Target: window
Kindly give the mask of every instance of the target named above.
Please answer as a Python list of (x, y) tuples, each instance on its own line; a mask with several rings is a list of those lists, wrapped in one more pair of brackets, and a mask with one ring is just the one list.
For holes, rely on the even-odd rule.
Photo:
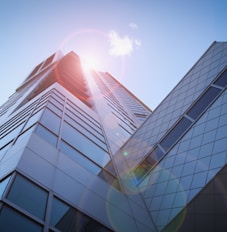
[(146, 158), (149, 163), (153, 163), (155, 161), (159, 161), (161, 159), (164, 154), (161, 149), (157, 146), (151, 153), (147, 158)]
[(211, 87), (204, 93), (204, 95), (199, 98), (199, 99), (192, 107), (187, 113), (187, 115), (196, 120), (201, 114), (209, 105), (216, 97), (220, 92), (221, 90), (217, 88)]
[[(93, 141), (105, 150), (107, 150), (106, 144), (104, 142), (104, 137), (99, 134), (93, 129), (86, 124), (84, 122), (83, 125), (80, 125), (78, 122), (78, 120), (76, 121), (72, 119), (66, 115), (65, 118), (66, 121), (81, 133)], [(98, 139), (96, 136), (96, 134), (99, 137)], [(99, 140), (102, 139), (102, 141)]]
[(72, 111), (67, 111), (66, 116), (65, 114), (65, 119), (67, 122), (71, 122), (72, 126), (73, 125), (76, 123), (92, 133), (101, 140), (105, 141), (104, 140), (103, 135), (102, 136), (102, 131), (101, 129), (96, 127), (93, 123), (89, 121), (84, 118), (82, 119), (76, 115), (71, 112)]
[(134, 171), (134, 172), (136, 183), (139, 183), (141, 180), (145, 175), (145, 174), (149, 172), (150, 169), (151, 171), (151, 167), (154, 165), (151, 166), (151, 164), (147, 162), (146, 158)]
[(101, 170), (101, 168), (88, 159), (83, 155), (75, 149), (63, 141), (61, 141), (60, 145), (60, 149), (63, 153), (69, 157), (77, 163), (91, 172), (95, 174), (98, 174)]
[(190, 120), (184, 117), (175, 125), (175, 126), (165, 137), (160, 143), (160, 144), (165, 151), (166, 151), (175, 144), (175, 143), (184, 133), (189, 127), (192, 123)]
[[(0, 149), (0, 162), (3, 156), (12, 144), (12, 142), (8, 144), (7, 145)], [(3, 145), (2, 143), (1, 146)]]
[(58, 116), (48, 109), (45, 109), (44, 113), (41, 119), (41, 123), (50, 130), (56, 134), (58, 134), (60, 126), (61, 119)]
[(31, 220), (9, 207), (6, 206), (5, 205), (0, 213), (0, 231), (5, 232), (25, 231), (40, 232), (42, 231), (42, 227), (38, 224)]
[(223, 90), (217, 87), (218, 86), (225, 88), (227, 84), (227, 70), (225, 70), (214, 83), (209, 86), (204, 92), (190, 108), (186, 111), (185, 116), (182, 117), (170, 131), (166, 133), (165, 137), (158, 144), (154, 149), (145, 159), (139, 166), (135, 168), (134, 173), (138, 183), (152, 168), (163, 156), (167, 154), (168, 150), (180, 139), (191, 125), (195, 123), (205, 110), (214, 102), (217, 97)]
[(0, 199), (1, 199), (9, 182), (11, 178), (11, 176), (8, 177), (4, 179), (5, 180), (0, 181)]
[(101, 166), (105, 165), (109, 160), (110, 159), (108, 153), (106, 152), (95, 144), (93, 142), (83, 135), (73, 127), (67, 123), (65, 122), (64, 121), (62, 132), (62, 138), (68, 143), (74, 147), (82, 153), (88, 157), (92, 160), (93, 160)]
[(16, 140), (15, 144), (20, 144), (20, 146), (26, 146), (28, 142), (30, 139), (31, 134), (34, 132), (36, 126), (35, 124), (28, 129), (19, 135)]
[(23, 177), (19, 175), (16, 175), (15, 179), (9, 192), (7, 199), (16, 204), (30, 213), (41, 219), (44, 219), (47, 200), (47, 192), (42, 189), (33, 183), (29, 181)]
[(221, 75), (214, 83), (214, 84), (219, 86), (224, 87), (227, 85), (227, 70), (225, 70)]
[(82, 119), (86, 119), (93, 123), (95, 125), (100, 128), (100, 125), (98, 121), (97, 121), (92, 117), (81, 109), (77, 106), (78, 105), (73, 104), (69, 99), (67, 105), (66, 109), (67, 108), (75, 114), (82, 118)]
[(63, 107), (64, 108), (62, 103), (61, 103), (54, 98), (58, 98), (57, 97), (52, 95), (54, 95), (52, 92), (51, 96), (48, 101), (52, 103), (54, 106), (58, 108), (62, 111), (63, 111)]
[(20, 132), (24, 124), (24, 122), (21, 122), (23, 123), (19, 125), (15, 128), (2, 138), (0, 140), (0, 147), (1, 147), (17, 137), (17, 136)]
[(57, 136), (55, 135), (51, 132), (42, 126), (38, 124), (36, 129), (35, 132), (37, 134), (45, 140), (54, 146), (56, 146), (57, 142)]
[(120, 185), (118, 179), (114, 176), (112, 175), (104, 169), (102, 169), (102, 171), (97, 175), (112, 186), (119, 190), (120, 192), (121, 190)]
[(32, 115), (26, 123), (25, 128), (24, 126), (23, 131), (27, 130), (27, 129), (37, 122), (40, 118), (41, 114), (44, 112), (42, 111), (38, 111), (36, 114)]
[(103, 226), (99, 223), (80, 212), (74, 208), (71, 207), (60, 200), (54, 197), (53, 201), (51, 214), (50, 223), (51, 226), (56, 228), (62, 231), (72, 232), (79, 231), (89, 232), (100, 231), (104, 232), (108, 232), (112, 231)]

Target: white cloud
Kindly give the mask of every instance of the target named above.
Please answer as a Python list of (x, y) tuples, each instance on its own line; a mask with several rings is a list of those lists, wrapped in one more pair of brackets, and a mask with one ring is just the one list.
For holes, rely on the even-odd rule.
[(136, 39), (135, 38), (134, 42), (137, 47), (137, 48), (141, 46), (141, 44), (142, 44), (140, 40)]
[(135, 23), (130, 23), (129, 26), (131, 29), (138, 29), (138, 25)]
[(130, 55), (133, 51), (136, 46), (138, 48), (140, 45), (141, 47), (141, 42), (139, 40), (131, 38), (127, 35), (126, 35), (122, 37), (119, 36), (116, 31), (112, 30), (108, 33), (108, 34), (110, 45), (109, 54), (115, 56), (119, 56)]

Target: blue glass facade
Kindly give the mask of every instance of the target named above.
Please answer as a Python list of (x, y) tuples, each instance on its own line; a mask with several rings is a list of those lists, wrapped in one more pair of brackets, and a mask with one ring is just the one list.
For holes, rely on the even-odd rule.
[(214, 42), (204, 54), (153, 112), (108, 73), (94, 71), (87, 73), (82, 70), (79, 57), (72, 52), (64, 56), (59, 53), (54, 54), (37, 66), (4, 105), (0, 106), (0, 231), (43, 231), (177, 231), (221, 231), (221, 227), (227, 229), (225, 204), (227, 148), (227, 94), (226, 90), (227, 78), (227, 42)]

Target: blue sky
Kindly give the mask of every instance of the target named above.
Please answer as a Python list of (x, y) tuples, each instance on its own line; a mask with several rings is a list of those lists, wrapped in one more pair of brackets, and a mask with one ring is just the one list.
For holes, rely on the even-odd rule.
[(188, 1), (178, 0), (70, 0), (1, 0), (0, 5), (0, 26), (1, 30), (0, 43), (1, 48), (0, 57), (0, 104), (6, 101), (9, 95), (13, 94), (16, 89), (37, 64), (59, 49), (66, 53), (73, 50), (84, 59), (95, 60), (95, 67), (100, 71), (108, 71), (153, 110), (164, 98), (214, 41), (227, 41), (227, 0), (192, 0)]

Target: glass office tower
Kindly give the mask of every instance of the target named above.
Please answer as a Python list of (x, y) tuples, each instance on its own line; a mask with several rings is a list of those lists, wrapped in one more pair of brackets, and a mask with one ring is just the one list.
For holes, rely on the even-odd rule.
[(143, 232), (158, 231), (227, 231), (227, 201), (226, 197), (227, 183), (226, 179), (227, 171), (227, 96), (226, 92), (227, 76), (227, 42), (214, 42), (177, 85), (153, 112), (108, 73), (92, 71), (86, 72), (82, 69), (79, 57), (73, 52), (63, 55), (59, 52), (37, 65), (8, 101), (0, 107), (0, 231), (139, 231)]
[(227, 42), (214, 42), (204, 54), (155, 110), (145, 122), (131, 137), (119, 151), (116, 157), (124, 157), (123, 161), (118, 164), (119, 172), (123, 172), (126, 168), (130, 170), (131, 177), (126, 179), (125, 187), (127, 191), (136, 191), (140, 192), (155, 225), (157, 231), (227, 231), (227, 200), (226, 196), (227, 184), (227, 94), (226, 90), (227, 80)]
[(116, 152), (135, 131), (151, 113), (150, 109), (146, 106), (108, 73), (104, 73), (92, 71), (88, 72), (83, 71), (79, 57), (73, 51), (64, 56), (58, 52), (36, 66), (31, 73), (8, 100), (0, 109), (1, 120), (0, 133), (1, 138), (0, 145), (0, 231), (117, 231), (149, 230), (152, 223), (145, 223), (136, 219), (136, 214), (140, 213), (149, 218), (149, 214), (144, 208), (139, 212), (133, 212), (131, 205), (137, 205), (137, 199), (130, 199), (123, 193), (117, 170), (113, 158)]

